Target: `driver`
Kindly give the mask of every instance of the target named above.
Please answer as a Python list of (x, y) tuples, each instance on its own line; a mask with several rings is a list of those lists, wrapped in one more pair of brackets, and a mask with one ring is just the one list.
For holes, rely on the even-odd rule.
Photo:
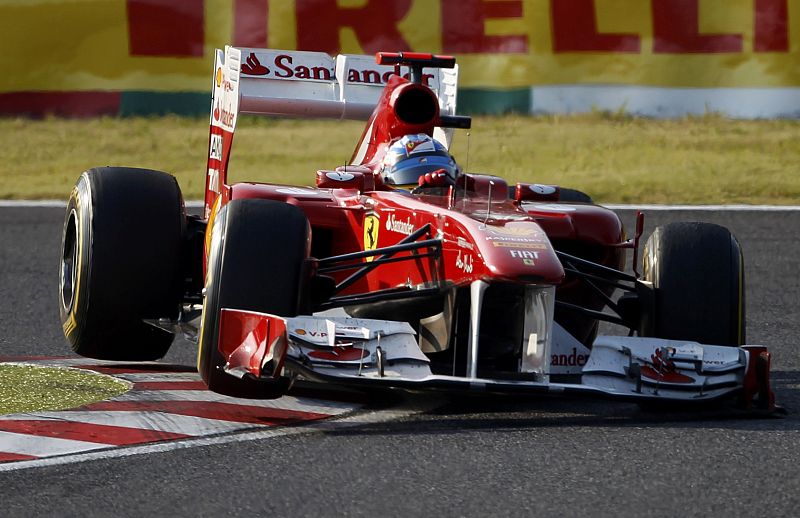
[(381, 176), (384, 184), (393, 188), (410, 190), (422, 187), (442, 187), (455, 184), (455, 180), (459, 173), (459, 169), (454, 159), (443, 145), (426, 134), (422, 133), (404, 136), (391, 144), (384, 158)]

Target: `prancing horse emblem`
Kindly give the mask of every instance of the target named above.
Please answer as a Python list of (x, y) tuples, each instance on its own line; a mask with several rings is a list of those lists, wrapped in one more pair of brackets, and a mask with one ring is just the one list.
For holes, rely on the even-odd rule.
[[(364, 248), (365, 251), (373, 250), (377, 248), (378, 236), (380, 228), (380, 224), (378, 216), (374, 214), (370, 214), (364, 217), (364, 234), (363, 238)], [(367, 257), (365, 261), (369, 262), (373, 260), (373, 257)]]

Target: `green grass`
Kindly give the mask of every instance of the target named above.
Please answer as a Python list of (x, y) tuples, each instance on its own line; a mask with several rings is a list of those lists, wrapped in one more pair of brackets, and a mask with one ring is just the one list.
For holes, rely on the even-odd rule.
[(0, 364), (0, 415), (47, 410), (59, 410), (73, 408), (94, 402), (104, 400), (125, 393), (129, 388), (129, 384), (111, 377), (78, 369), (58, 368), (16, 364)]
[[(736, 121), (713, 115), (672, 120), (654, 120), (604, 114), (534, 117), (530, 116), (475, 117), (471, 132), (459, 131), (452, 150), (458, 161), (472, 172), (494, 173), (513, 181), (550, 183), (584, 190), (603, 203), (707, 203), (800, 204), (800, 120)], [(65, 199), (81, 170), (100, 165), (125, 165), (160, 169), (176, 174), (187, 199), (201, 199), (205, 176), (208, 133), (208, 119), (172, 117), (77, 120), (51, 119), (42, 120), (0, 119), (0, 130), (7, 138), (1, 167), (0, 199)], [(312, 183), (316, 169), (332, 168), (347, 161), (364, 126), (359, 122), (278, 120), (242, 116), (237, 132), (230, 167), (232, 181), (257, 181), (304, 185)]]

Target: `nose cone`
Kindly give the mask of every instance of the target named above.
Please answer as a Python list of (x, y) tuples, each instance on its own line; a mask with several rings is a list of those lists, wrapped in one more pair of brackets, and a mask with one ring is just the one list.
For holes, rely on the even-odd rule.
[(486, 266), (496, 277), (513, 281), (524, 281), (558, 285), (563, 281), (565, 273), (544, 230), (534, 221), (503, 221), (495, 223), (477, 226), (474, 234)]

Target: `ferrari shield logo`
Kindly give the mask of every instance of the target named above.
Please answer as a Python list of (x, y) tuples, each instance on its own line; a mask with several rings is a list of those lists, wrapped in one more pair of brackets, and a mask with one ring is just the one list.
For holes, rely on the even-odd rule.
[[(378, 216), (374, 214), (370, 214), (364, 217), (364, 233), (363, 237), (364, 249), (366, 251), (377, 249), (378, 236), (380, 227), (380, 222)], [(373, 260), (373, 257), (367, 257), (365, 261), (369, 262)]]

